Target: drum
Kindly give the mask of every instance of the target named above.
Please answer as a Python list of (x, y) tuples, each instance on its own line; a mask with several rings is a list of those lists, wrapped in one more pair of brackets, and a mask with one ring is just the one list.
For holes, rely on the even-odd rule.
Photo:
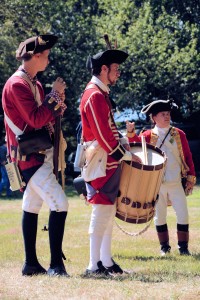
[[(146, 144), (147, 156), (148, 164), (144, 165), (136, 162), (124, 161), (122, 163), (122, 169), (119, 188), (119, 192), (117, 200), (117, 208), (116, 217), (126, 222), (131, 223), (145, 223), (149, 221), (153, 218), (155, 209), (155, 205), (158, 198), (158, 194), (164, 173), (167, 159), (165, 154), (160, 149), (149, 144)], [(130, 143), (131, 150), (129, 151), (139, 156), (143, 161), (142, 143)]]

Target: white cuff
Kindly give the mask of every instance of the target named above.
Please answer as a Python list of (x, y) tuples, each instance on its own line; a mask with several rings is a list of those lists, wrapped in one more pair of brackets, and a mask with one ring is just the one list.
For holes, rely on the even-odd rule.
[(119, 141), (121, 145), (128, 144), (129, 144), (128, 138), (127, 137), (123, 137), (119, 139)]
[(121, 159), (120, 161), (124, 160), (128, 161), (132, 161), (132, 156), (131, 152), (126, 150), (125, 154), (124, 155)]

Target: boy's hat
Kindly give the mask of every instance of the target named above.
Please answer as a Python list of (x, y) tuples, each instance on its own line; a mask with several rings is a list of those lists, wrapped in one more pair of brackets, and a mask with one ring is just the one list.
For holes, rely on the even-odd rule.
[(43, 35), (32, 37), (20, 43), (20, 44), (17, 50), (16, 51), (16, 58), (19, 60), (21, 60), (25, 58), (31, 58), (34, 54), (42, 52), (45, 50), (50, 49), (54, 46), (58, 39), (58, 37), (54, 35), (46, 34), (48, 35)]

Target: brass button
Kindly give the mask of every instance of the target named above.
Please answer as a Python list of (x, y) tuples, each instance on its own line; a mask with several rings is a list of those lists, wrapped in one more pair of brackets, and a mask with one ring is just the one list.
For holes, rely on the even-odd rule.
[(54, 108), (55, 111), (59, 109), (60, 108), (60, 104), (57, 104)]
[(53, 103), (55, 100), (55, 99), (51, 97), (48, 101), (49, 104)]

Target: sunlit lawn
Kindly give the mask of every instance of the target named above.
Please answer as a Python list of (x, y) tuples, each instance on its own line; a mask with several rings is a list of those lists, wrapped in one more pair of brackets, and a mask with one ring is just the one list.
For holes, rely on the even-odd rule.
[[(200, 189), (196, 187), (193, 195), (188, 197), (188, 202), (190, 218), (190, 251), (194, 254), (190, 257), (183, 257), (179, 255), (177, 247), (176, 228), (176, 219), (172, 207), (168, 207), (168, 225), (170, 233), (170, 243), (172, 247), (171, 256), (161, 257), (159, 251), (159, 245), (153, 223), (148, 230), (138, 237), (131, 236), (124, 233), (115, 225), (113, 235), (113, 257), (119, 263), (121, 267), (130, 271), (131, 275), (121, 276), (111, 280), (99, 279), (86, 279), (81, 276), (88, 264), (89, 256), (89, 246), (88, 229), (91, 207), (86, 205), (76, 194), (72, 186), (67, 186), (66, 192), (68, 196), (70, 206), (67, 220), (63, 247), (63, 251), (67, 259), (65, 263), (67, 270), (71, 276), (71, 279), (59, 278), (50, 278), (43, 276), (28, 278), (21, 276), (21, 268), (24, 260), (23, 245), (21, 230), (21, 199), (13, 200), (0, 200), (0, 265), (1, 269), (0, 276), (0, 299), (99, 299), (200, 299), (200, 210)], [(49, 211), (45, 204), (40, 212), (37, 245), (37, 249), (40, 262), (44, 267), (48, 268), (49, 260), (48, 232), (41, 230), (47, 224)], [(127, 231), (134, 234), (142, 230), (147, 225), (131, 225), (116, 219), (117, 223)]]

